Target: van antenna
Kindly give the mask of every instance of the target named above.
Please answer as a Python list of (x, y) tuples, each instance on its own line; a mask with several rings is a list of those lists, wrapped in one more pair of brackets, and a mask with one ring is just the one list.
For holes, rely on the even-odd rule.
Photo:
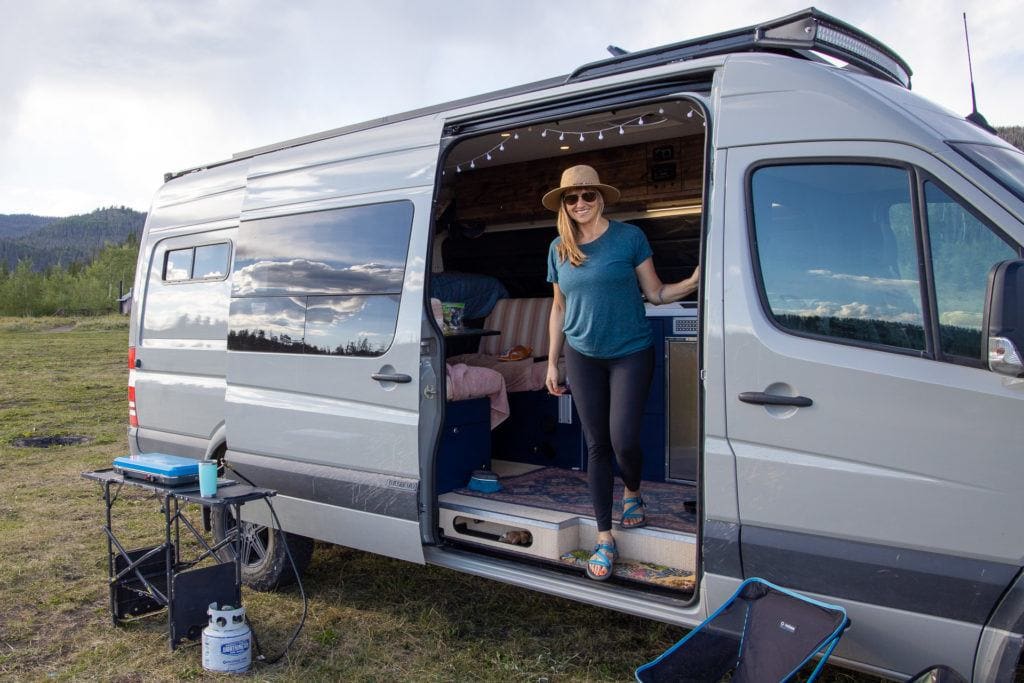
[(972, 123), (993, 134), (997, 134), (997, 132), (980, 113), (977, 108), (971, 55), (966, 15), (964, 11), (963, 17), (969, 72), (970, 84), (972, 103), (972, 112), (964, 118)]
[(625, 55), (630, 53), (628, 51), (620, 47), (613, 45), (608, 45), (606, 49), (613, 57), (617, 57)]

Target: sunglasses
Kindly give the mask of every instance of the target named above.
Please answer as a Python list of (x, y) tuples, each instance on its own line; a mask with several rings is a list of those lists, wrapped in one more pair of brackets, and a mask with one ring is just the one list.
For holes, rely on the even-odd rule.
[(581, 199), (587, 203), (593, 203), (596, 199), (598, 195), (598, 192), (593, 190), (588, 190), (577, 194), (567, 194), (563, 195), (562, 200), (566, 206), (574, 206)]

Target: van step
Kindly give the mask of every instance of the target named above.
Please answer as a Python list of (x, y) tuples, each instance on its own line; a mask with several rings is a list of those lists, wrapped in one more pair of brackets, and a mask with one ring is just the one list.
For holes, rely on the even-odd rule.
[[(619, 558), (613, 564), (613, 578), (683, 591), (693, 591), (695, 586), (695, 573), (686, 570), (628, 558)], [(575, 567), (584, 572), (592, 551), (581, 549), (577, 549), (563, 555), (560, 559), (563, 563)]]
[[(579, 548), (592, 547), (597, 535), (597, 526), (593, 517), (579, 515), (573, 512), (549, 510), (466, 496), (453, 492), (439, 497), (439, 527), (445, 538), (462, 543), (495, 549), (532, 559), (558, 564), (574, 564), (573, 553), (582, 553), (584, 560), (591, 554)], [(694, 581), (692, 573), (696, 566), (696, 535), (648, 527), (617, 534), (615, 539), (624, 560), (618, 561), (615, 575), (627, 580), (679, 590), (692, 590)]]

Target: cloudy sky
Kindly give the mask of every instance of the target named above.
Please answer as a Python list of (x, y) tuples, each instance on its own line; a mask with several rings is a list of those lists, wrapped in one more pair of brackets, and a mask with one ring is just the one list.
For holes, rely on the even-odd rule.
[[(0, 0), (0, 212), (63, 216), (113, 204), (147, 210), (164, 172), (228, 158), (232, 153), (305, 134), (566, 73), (581, 64), (607, 57), (606, 44), (636, 50), (752, 24), (802, 9), (813, 0), (639, 0), (635, 3), (602, 0), (565, 4), (543, 1), (419, 0), (278, 0), (88, 0)], [(914, 69), (914, 91), (963, 114), (971, 110), (961, 13), (968, 12), (979, 108), (993, 125), (1024, 125), (1024, 43), (1019, 37), (1024, 8), (1020, 0), (817, 0), (816, 6), (866, 30), (900, 53)]]

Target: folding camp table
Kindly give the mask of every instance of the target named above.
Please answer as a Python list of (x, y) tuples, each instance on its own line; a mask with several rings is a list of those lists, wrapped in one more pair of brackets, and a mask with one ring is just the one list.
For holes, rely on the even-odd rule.
[[(167, 608), (170, 650), (174, 650), (185, 638), (197, 639), (208, 620), (206, 611), (210, 603), (240, 606), (243, 537), (238, 524), (234, 525), (222, 540), (210, 545), (199, 528), (184, 514), (188, 503), (193, 503), (220, 510), (227, 507), (236, 520), (240, 519), (240, 509), (246, 502), (269, 499), (277, 491), (224, 481), (213, 497), (201, 497), (197, 483), (180, 486), (173, 486), (127, 477), (111, 469), (82, 473), (83, 478), (99, 481), (103, 487), (111, 615), (115, 627), (135, 618)], [(164, 520), (163, 541), (159, 544), (128, 550), (113, 531), (113, 507), (124, 484), (149, 491), (160, 501)], [(199, 546), (198, 554), (186, 560), (182, 548), (182, 525)], [(233, 549), (233, 560), (224, 562), (218, 553), (228, 547)], [(207, 558), (214, 561), (199, 567)]]

